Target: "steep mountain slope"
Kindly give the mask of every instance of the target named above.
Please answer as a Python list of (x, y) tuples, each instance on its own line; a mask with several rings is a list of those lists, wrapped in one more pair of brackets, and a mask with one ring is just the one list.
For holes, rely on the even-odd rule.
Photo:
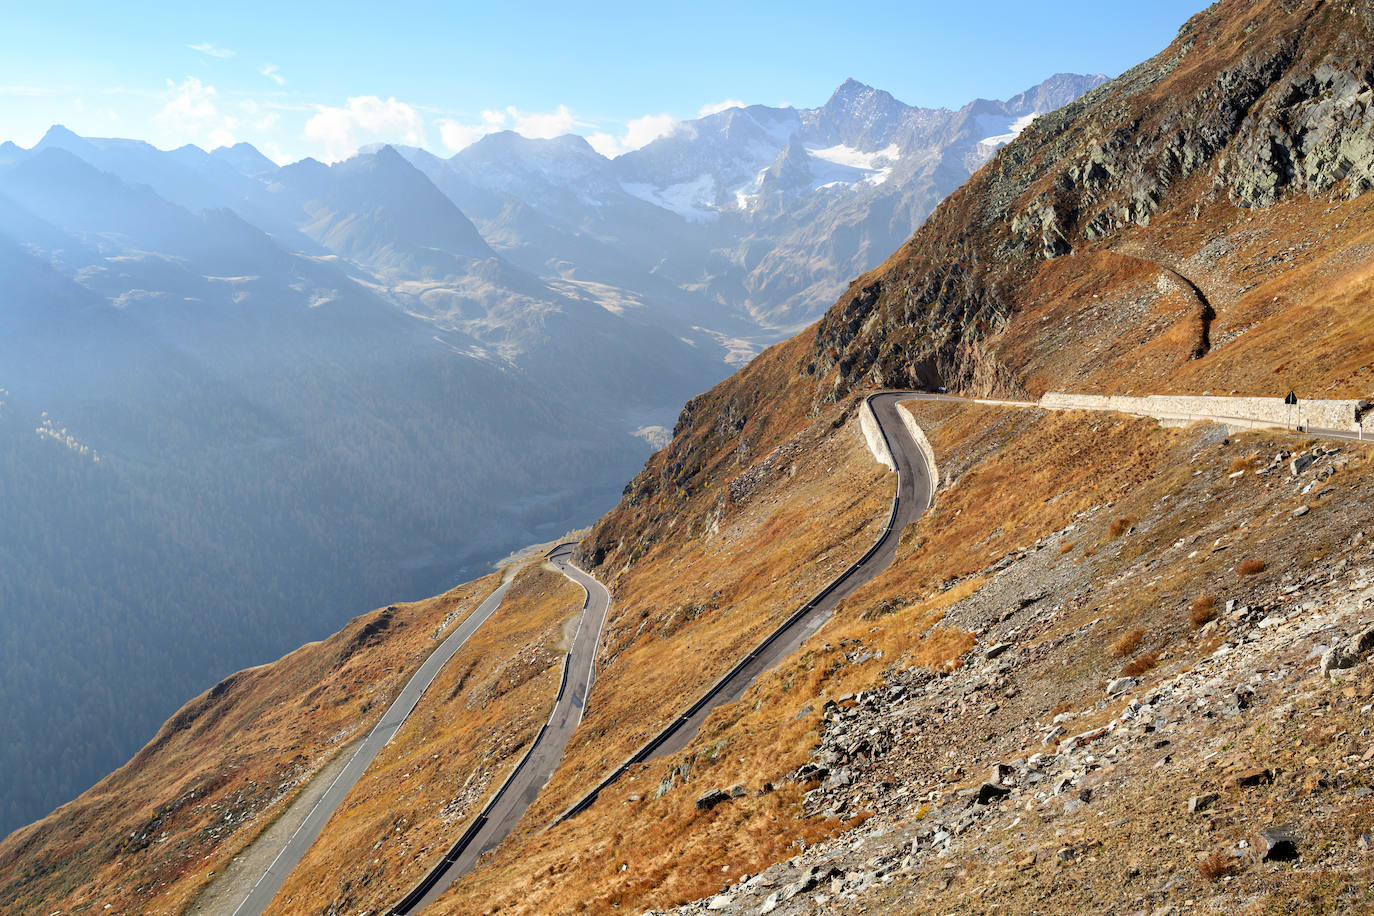
[[(1259, 731), (1285, 720), (1284, 689), (1321, 709), (1343, 694), (1342, 723), (1362, 701), (1363, 681), (1332, 689), (1316, 679), (1316, 656), (1360, 624), (1342, 593), (1368, 583), (1368, 453), (1333, 454), (1303, 441), (1259, 434), (1225, 441), (1222, 430), (1161, 431), (1132, 420), (964, 413), (936, 447), (952, 469), (934, 515), (906, 536), (907, 553), (827, 631), (711, 722), (681, 756), (636, 770), (580, 817), (547, 833), (523, 833), (458, 888), (440, 912), (559, 912), (657, 906), (727, 886), (712, 908), (732, 907), (728, 885), (769, 856), (763, 838), (779, 822), (828, 831), (879, 803), (911, 820), (938, 801), (945, 833), (968, 830), (982, 766), (1033, 754), (1056, 713), (1080, 711), (1084, 729), (1107, 724), (1129, 699), (1098, 701), (1125, 664), (1136, 678), (1164, 659), (1160, 682), (1299, 613), (1315, 615), (1301, 630), (1279, 631), (1284, 682), (1247, 721)], [(885, 266), (858, 280), (815, 328), (766, 352), (743, 371), (687, 405), (669, 447), (657, 453), (583, 544), (586, 561), (616, 589), (608, 656), (632, 657), (660, 639), (652, 624), (677, 602), (649, 589), (660, 578), (708, 582), (726, 597), (747, 576), (732, 565), (721, 535), (749, 506), (749, 485), (776, 472), (791, 442), (830, 425), (861, 387), (918, 383), (993, 393), (1055, 388), (1351, 396), (1374, 394), (1370, 257), (1374, 220), (1365, 182), (1374, 15), (1369, 4), (1221, 3), (1190, 21), (1163, 54), (1026, 130), (946, 202)], [(1248, 899), (1284, 901), (1290, 880), (1314, 909), (1356, 909), (1362, 873), (1350, 845), (1369, 822), (1356, 798), (1329, 797), (1348, 820), (1311, 817), (1287, 780), (1275, 792), (1241, 796), (1213, 826), (1218, 839), (1180, 854), (1118, 821), (1111, 841), (1149, 848), (1138, 874), (1185, 873), (1181, 881), (1149, 893), (1177, 904), (1209, 887), (1195, 863), (1225, 844), (1217, 876), (1242, 869), (1269, 817), (1293, 818), (1305, 836), (1301, 867), (1290, 876), (1265, 864), (1245, 874)], [(882, 711), (941, 672), (977, 662), (976, 671), (903, 720), (903, 730), (865, 745), (820, 708), (858, 689), (878, 689), (866, 726), (883, 730)], [(1021, 837), (1049, 859), (1030, 881), (1014, 879), (1009, 851), (997, 885), (1028, 911), (1054, 886), (1053, 867), (1104, 840), (1089, 812), (1074, 820), (1070, 852), (1056, 857), (1055, 810), (1021, 822)], [(979, 861), (967, 843), (959, 860), (932, 859), (917, 872), (952, 892), (928, 907), (919, 885), (880, 897), (881, 868), (856, 871), (873, 901), (919, 913), (986, 905), (987, 881), (951, 882), (940, 866)], [(610, 727), (571, 751), (570, 772), (602, 752), (612, 767), (627, 714), (644, 717), (631, 681), (606, 679), (597, 700)], [(832, 781), (795, 807), (775, 790), (817, 787), (789, 755), (833, 732)], [(1364, 785), (1328, 775), (1361, 746), (1335, 743), (1325, 728), (1306, 767), (1312, 788)], [(817, 882), (800, 869), (825, 860), (796, 861), (736, 910), (770, 909)], [(1178, 733), (1182, 773), (1224, 744), (1202, 727)], [(1193, 602), (1207, 597), (1245, 612), (1194, 636)], [(1313, 153), (1302, 169), (1275, 166), (1252, 150), (1267, 142)], [(1309, 480), (1272, 461), (1280, 449), (1335, 463)], [(888, 763), (929, 760), (928, 747), (954, 752), (943, 768), (891, 777)], [(1121, 862), (1101, 859), (1100, 890), (1067, 906), (1103, 906)], [(701, 631), (745, 606), (743, 595), (703, 608)], [(998, 622), (1046, 597), (1059, 595), (1033, 626)], [(736, 782), (747, 795), (713, 809), (694, 800)], [(540, 807), (551, 812), (576, 793), (556, 775)], [(1087, 750), (1064, 758), (1070, 785), (1095, 767)], [(690, 688), (649, 715), (660, 723), (691, 700)], [(995, 642), (1026, 643), (1025, 653), (998, 664)], [(999, 573), (1034, 553), (999, 589), (980, 594)], [(1084, 801), (1107, 790), (1105, 774), (1082, 783)], [(842, 883), (785, 911), (831, 902)], [(1084, 552), (1055, 566), (1051, 550), (1078, 548)], [(644, 685), (662, 677), (661, 668), (639, 667)], [(1112, 646), (1136, 629), (1144, 644)], [(1052, 670), (1058, 695), (1036, 686)], [(1232, 754), (1224, 765), (1242, 771), (1248, 759)], [(763, 541), (807, 535), (788, 527)], [(1275, 186), (1272, 201), (1246, 189)], [(1120, 543), (1137, 526), (1149, 536)]]
[(108, 904), (117, 912), (182, 912), (211, 873), (222, 872), (232, 858), (292, 800), (309, 778), (366, 733), (386, 709), (387, 703), (445, 634), (495, 588), (500, 577), (492, 575), (418, 604), (389, 606), (356, 618), (327, 641), (309, 644), (271, 664), (238, 672), (183, 706), (132, 760), (75, 801), (10, 836), (0, 849), (0, 906), (7, 912), (99, 909)]
[[(0, 588), (6, 596), (4, 693), (5, 771), (21, 775), (0, 789), (0, 823), (11, 829), (73, 796), (136, 750), (183, 698), (215, 678), (332, 630), (363, 605), (436, 591), (459, 573), (602, 512), (650, 448), (634, 431), (663, 424), (681, 400), (723, 373), (719, 360), (659, 324), (565, 297), (496, 257), (453, 203), (390, 149), (329, 169), (302, 163), (297, 173), (235, 178), (256, 188), (253, 207), (290, 231), (273, 234), (232, 208), (194, 211), (88, 162), (84, 155), (135, 176), (163, 169), (163, 189), (185, 196), (234, 187), (180, 166), (182, 151), (162, 153), (145, 144), (75, 138), (55, 129), (43, 143), (0, 168), (0, 259), (6, 284), (0, 307), (0, 385), (9, 390), (0, 445), (7, 497), (0, 506)], [(438, 286), (479, 286), (463, 300), (468, 320), (444, 322), (420, 307)], [(585, 395), (571, 404), (556, 403), (568, 385)], [(560, 475), (544, 473), (551, 454), (560, 461)]]
[[(1371, 456), (1365, 445), (1328, 446), (1277, 431), (1233, 435), (1216, 426), (1167, 429), (1133, 418), (961, 405), (912, 408), (934, 442), (943, 482), (934, 510), (904, 535), (897, 561), (792, 657), (711, 718), (684, 752), (634, 769), (582, 815), (545, 832), (547, 822), (864, 548), (884, 521), (888, 481), (865, 447), (857, 417), (863, 389), (914, 382), (988, 393), (1061, 389), (1368, 396), (1374, 387), (1368, 103), (1374, 96), (1374, 9), (1368, 2), (1222, 1), (1192, 19), (1161, 55), (1021, 131), (881, 267), (856, 281), (821, 321), (686, 405), (668, 447), (656, 452), (582, 544), (584, 562), (615, 592), (598, 685), (565, 761), (512, 836), (435, 907), (436, 913), (645, 911), (719, 893), (699, 909), (793, 913), (870, 907), (909, 912), (1187, 907), (1357, 912), (1367, 903), (1370, 759), (1362, 721), (1370, 689), (1367, 663), (1329, 682), (1318, 662), (1334, 646), (1362, 657), (1368, 623)], [(355, 845), (377, 849), (375, 881), (395, 882), (413, 849), (379, 816)], [(780, 139), (777, 181), (795, 187), (816, 164)], [(1265, 833), (1288, 826), (1297, 848), (1266, 855)], [(443, 814), (435, 800), (397, 815), (431, 827)], [(859, 110), (889, 110), (881, 95), (855, 93)], [(16, 870), (32, 860), (10, 843)]]
[[(1108, 327), (1122, 345), (1071, 375), (1077, 383), (1144, 382), (1197, 389), (1214, 385), (1266, 393), (1292, 379), (1310, 391), (1332, 385), (1366, 395), (1371, 378), (1330, 364), (1286, 378), (1265, 377), (1275, 360), (1265, 327), (1290, 328), (1289, 353), (1319, 352), (1332, 326), (1299, 321), (1299, 300), (1361, 282), (1360, 234), (1367, 207), (1358, 197), (1370, 187), (1369, 122), (1365, 104), (1372, 80), (1362, 51), (1371, 41), (1367, 6), (1253, 4), (1252, 9), (1228, 5), (1196, 16), (1166, 52), (1033, 125), (935, 213), (912, 239), (882, 267), (856, 282), (818, 328), (813, 371), (822, 400), (860, 383), (948, 382), (992, 391), (1026, 383), (1033, 391), (1065, 380), (1063, 367), (1051, 378), (1032, 361), (1054, 358), (1043, 344), (1051, 329), (1095, 300), (1089, 326)], [(1128, 306), (1123, 300), (1131, 293), (1154, 301), (1181, 286), (1181, 309)], [(1159, 351), (1160, 359), (1139, 359), (1138, 348)]]
[[(1075, 387), (1107, 392), (1186, 391), (1280, 396), (1294, 388), (1303, 396), (1370, 396), (1374, 371), (1366, 351), (1374, 316), (1359, 304), (1370, 291), (1374, 216), (1370, 209), (1365, 107), (1374, 79), (1360, 51), (1374, 40), (1367, 6), (1231, 4), (1197, 15), (1163, 53), (1028, 128), (941, 206), (885, 265), (859, 278), (816, 326), (767, 352), (748, 369), (687, 404), (670, 445), (630, 485), (631, 496), (589, 540), (589, 555), (598, 565), (627, 556), (664, 532), (681, 492), (698, 492), (705, 479), (728, 479), (745, 466), (738, 456), (766, 453), (822, 405), (845, 402), (855, 387), (948, 386), (983, 395)], [(1307, 144), (1314, 151), (1301, 170), (1256, 164), (1255, 143)], [(1238, 174), (1278, 183), (1279, 196), (1268, 204), (1249, 195)], [(1285, 134), (1269, 125), (1306, 120), (1311, 128)]]
[[(28, 677), (71, 684), (47, 694), (66, 711), (26, 709), (21, 720), (71, 722), (72, 736), (52, 746), (21, 738), (7, 748), (35, 797), (5, 804), (14, 825), (73, 793), (134, 748), (208, 665), (219, 673), (285, 649), (364, 603), (434, 590), (451, 570), (502, 552), (547, 524), (561, 529), (605, 505), (680, 404), (778, 333), (764, 312), (795, 294), (794, 279), (826, 300), (845, 276), (876, 261), (929, 207), (891, 204), (897, 194), (943, 195), (981, 158), (974, 108), (1017, 117), (1073, 96), (1096, 79), (1056, 78), (1019, 101), (977, 104), (960, 113), (915, 110), (851, 81), (815, 112), (754, 108), (707, 117), (630, 156), (610, 162), (576, 137), (541, 142), (494, 134), (449, 160), (382, 147), (331, 167), (308, 160), (281, 169), (246, 145), (207, 154), (191, 146), (165, 153), (142, 141), (81, 137), (56, 126), (30, 151), (7, 144), (0, 169), (0, 229), (18, 245), (2, 318), (14, 332), (3, 346), (15, 437), (48, 426), (92, 456), (79, 488), (94, 524), (56, 532), (37, 495), (48, 476), (31, 444), (6, 444), (13, 477), (34, 487), (7, 504), (6, 531), (53, 531), (53, 541), (26, 541), (8, 552), (7, 579), (27, 635), (13, 643)], [(116, 711), (110, 663), (44, 658), (68, 640), (32, 621), (67, 621), (67, 610), (114, 601), (106, 616), (124, 620), (142, 671)], [(137, 635), (152, 625), (172, 633), (185, 604), (244, 621), (216, 643), (226, 654), (215, 666), (207, 639), (170, 644)], [(942, 169), (939, 187), (920, 177), (881, 183), (938, 147), (963, 164)], [(709, 214), (683, 213), (678, 186), (710, 173)], [(82, 683), (108, 710), (85, 720), (71, 707)], [(103, 548), (118, 571), (115, 589), (90, 575)], [(539, 478), (532, 468), (556, 447), (565, 475)], [(128, 500), (145, 508), (130, 525), (103, 518)], [(552, 420), (550, 391), (587, 393)], [(317, 607), (316, 615), (269, 627), (283, 607)], [(301, 544), (306, 566), (288, 570), (284, 542)], [(182, 533), (170, 547), (154, 529), (168, 525)], [(744, 281), (751, 264), (775, 280)], [(317, 519), (304, 509), (306, 499), (325, 501)]]

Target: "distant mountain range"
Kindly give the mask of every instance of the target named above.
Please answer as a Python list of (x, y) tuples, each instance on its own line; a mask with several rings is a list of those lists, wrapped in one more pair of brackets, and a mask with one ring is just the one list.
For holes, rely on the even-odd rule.
[(1071, 100), (1103, 78), (1060, 75), (1006, 102), (977, 101), (957, 111), (914, 108), (850, 80), (820, 109), (741, 107), (687, 122), (644, 148), (608, 160), (575, 135), (545, 141), (494, 133), (446, 160), (417, 149), (377, 147), (331, 167), (310, 159), (279, 167), (250, 146), (163, 151), (138, 140), (84, 138), (56, 126), (32, 149), (0, 144), (0, 722), (11, 737), (0, 752), (0, 833), (51, 809), (126, 758), (182, 700), (234, 669), (266, 660), (337, 627), (346, 616), (393, 600), (430, 594), (510, 550), (596, 519), (665, 436), (682, 404), (760, 348), (819, 315), (848, 281), (898, 247), (934, 206), (1034, 116)]
[(707, 328), (771, 342), (817, 318), (852, 278), (873, 267), (904, 242), (935, 206), (1037, 116), (1062, 106), (1104, 81), (1106, 77), (1060, 74), (1006, 101), (975, 100), (957, 111), (910, 107), (885, 92), (848, 79), (821, 108), (738, 107), (680, 124), (672, 133), (609, 161), (576, 136), (534, 141), (509, 132), (491, 134), (446, 160), (413, 148), (399, 149), (464, 209), (494, 249), (531, 272), (643, 292), (678, 305)]

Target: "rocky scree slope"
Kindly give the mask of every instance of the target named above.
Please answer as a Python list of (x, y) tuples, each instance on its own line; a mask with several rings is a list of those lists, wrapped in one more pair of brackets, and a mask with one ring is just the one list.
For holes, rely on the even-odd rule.
[[(1374, 646), (1374, 549), (1369, 538), (1371, 450), (1203, 426), (1180, 432), (1148, 431), (1147, 422), (1012, 416), (982, 409), (915, 408), (954, 477), (892, 571), (850, 602), (873, 626), (845, 648), (848, 664), (882, 671), (864, 691), (822, 695), (812, 710), (820, 733), (810, 760), (785, 778), (807, 788), (803, 805), (810, 817), (869, 817), (860, 825), (755, 874), (722, 873), (720, 891), (675, 913), (1030, 912), (1363, 912), (1374, 870), (1374, 738), (1368, 726), (1374, 679), (1368, 658)], [(1019, 547), (979, 552), (934, 590), (952, 596), (943, 625), (974, 631), (978, 641), (954, 666), (933, 670), (884, 654), (885, 631), (901, 625), (919, 591), (922, 544), (957, 522), (994, 463), (1050, 427), (1070, 440), (1107, 431), (1160, 448), (1184, 467), (1146, 469), (1119, 498), (1027, 525), (1017, 518), (1004, 527)], [(741, 797), (707, 781), (673, 778), (692, 769), (669, 761), (664, 784), (728, 811)], [(1060, 504), (1089, 489), (1066, 477), (1044, 492)]]

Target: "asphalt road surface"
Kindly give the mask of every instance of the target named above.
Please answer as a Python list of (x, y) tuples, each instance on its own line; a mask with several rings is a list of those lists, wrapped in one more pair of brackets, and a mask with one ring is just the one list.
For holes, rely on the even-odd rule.
[[(802, 608), (687, 709), (606, 778), (559, 816), (555, 823), (582, 812), (596, 800), (599, 792), (620, 778), (632, 765), (684, 749), (714, 707), (737, 700), (758, 676), (798, 649), (831, 615), (837, 603), (887, 568), (893, 561), (902, 530), (927, 510), (933, 495), (925, 457), (896, 412), (901, 401), (925, 400), (967, 402), (976, 400), (955, 395), (896, 391), (873, 395), (869, 399), (899, 472), (898, 490), (888, 527), (866, 555)], [(1355, 432), (1311, 428), (1303, 434), (1326, 438), (1356, 439)], [(993, 401), (1007, 406), (1037, 408), (1036, 402)], [(1224, 423), (1235, 418), (1218, 415), (1200, 415), (1196, 418)]]
[(847, 596), (888, 568), (894, 560), (902, 531), (925, 512), (931, 503), (930, 473), (922, 452), (897, 414), (899, 401), (912, 399), (912, 394), (879, 394), (870, 401), (898, 469), (898, 487), (889, 523), (871, 551), (832, 582), (811, 604), (806, 614), (791, 620), (775, 633), (768, 645), (729, 677), (707, 704), (669, 726), (673, 733), (655, 749), (654, 756), (673, 753), (685, 747), (715, 707), (738, 700), (757, 677), (792, 654), (829, 619), (837, 605)]
[(618, 779), (630, 766), (684, 748), (714, 708), (739, 699), (750, 684), (761, 674), (794, 652), (829, 619), (839, 601), (892, 565), (903, 529), (926, 511), (932, 500), (931, 474), (922, 451), (897, 413), (899, 401), (944, 398), (910, 392), (884, 392), (868, 398), (898, 470), (898, 486), (887, 526), (869, 552), (804, 605), (693, 704), (597, 786), (560, 816), (559, 821), (578, 814), (594, 802), (599, 792)]
[(447, 662), (499, 606), (510, 584), (509, 577), (474, 611), (453, 632), (420, 666), (349, 761), (247, 896), (233, 912), (234, 916), (255, 916), (264, 912), (290, 873), (323, 830), (329, 819), (381, 750), (386, 745), (413, 710), (423, 694)]
[[(599, 793), (634, 764), (684, 748), (713, 709), (738, 699), (758, 676), (794, 652), (829, 619), (838, 603), (892, 565), (903, 529), (927, 510), (932, 498), (931, 475), (924, 456), (898, 415), (898, 402), (913, 400), (969, 401), (959, 396), (910, 392), (884, 392), (868, 398), (898, 470), (898, 487), (887, 526), (868, 552), (793, 615), (626, 762), (558, 818), (562, 820), (590, 807)], [(563, 544), (549, 554), (549, 560), (587, 591), (585, 610), (565, 665), (563, 681), (550, 720), (502, 787), (442, 861), (389, 915), (396, 916), (417, 912), (435, 900), (509, 834), (555, 770), (569, 739), (581, 720), (594, 675), (596, 652), (610, 604), (609, 593), (600, 583), (571, 563), (573, 544)], [(510, 582), (503, 583), (421, 667), (233, 916), (261, 914), (285, 879), (323, 829), (335, 809), (406, 718), (446, 662), (499, 605)], [(1323, 438), (1356, 439), (1356, 433), (1313, 428), (1306, 433)], [(1205, 418), (1224, 424), (1230, 417), (1216, 416)], [(1035, 403), (1006, 402), (1014, 406), (1037, 407)]]
[(547, 558), (587, 592), (583, 615), (565, 662), (563, 680), (550, 719), (522, 760), (483, 811), (436, 868), (402, 902), (388, 912), (394, 916), (417, 912), (442, 895), (453, 882), (468, 872), (484, 852), (496, 847), (513, 829), (560, 763), (566, 744), (581, 721), (586, 701), (594, 678), (597, 648), (610, 604), (610, 596), (605, 587), (570, 562), (574, 544), (563, 544), (554, 549)]

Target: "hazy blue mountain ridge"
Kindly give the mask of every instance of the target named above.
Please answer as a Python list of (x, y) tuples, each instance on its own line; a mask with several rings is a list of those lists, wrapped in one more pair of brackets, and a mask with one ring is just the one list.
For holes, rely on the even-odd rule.
[(82, 137), (56, 126), (31, 150), (0, 143), (0, 703), (1, 753), (0, 832), (41, 815), (124, 761), (182, 701), (238, 668), (273, 658), (375, 605), (432, 594), (512, 549), (594, 520), (647, 457), (653, 426), (671, 427), (681, 404), (758, 350), (818, 315), (852, 277), (884, 260), (944, 197), (1036, 114), (1066, 102), (1101, 79), (1061, 75), (1005, 102), (977, 101), (957, 111), (915, 108), (851, 79), (818, 109), (738, 107), (686, 122), (643, 148), (608, 160), (578, 136), (535, 141), (509, 132), (493, 134), (446, 159), (415, 148), (376, 146), (332, 166), (310, 159), (279, 167), (251, 146), (163, 151), (143, 141)]

